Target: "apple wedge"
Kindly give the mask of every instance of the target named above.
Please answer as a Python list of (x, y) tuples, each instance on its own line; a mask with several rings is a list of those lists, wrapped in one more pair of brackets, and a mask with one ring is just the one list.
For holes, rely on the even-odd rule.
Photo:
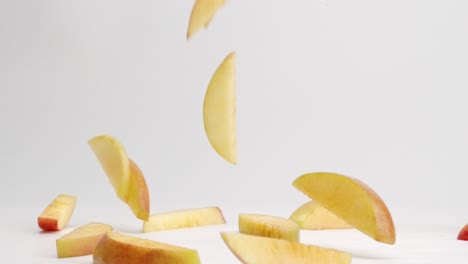
[(315, 201), (310, 201), (305, 203), (299, 207), (293, 212), (289, 218), (291, 220), (298, 224), (301, 229), (306, 230), (313, 230), (336, 229), (347, 229), (352, 228), (352, 226), (326, 209)]
[(284, 239), (292, 241), (299, 242), (299, 237), (300, 229), (298, 225), (294, 222), (288, 219), (283, 218), (274, 216), (257, 214), (239, 214), (239, 233), (275, 238)]
[(468, 224), (466, 224), (460, 231), (457, 237), (458, 240), (463, 240), (468, 241)]
[(141, 220), (146, 221), (149, 219), (150, 204), (150, 200), (148, 188), (143, 174), (140, 169), (137, 165), (133, 160), (129, 159), (130, 168), (129, 181), (128, 205), (136, 217)]
[(141, 238), (111, 232), (107, 232), (105, 236), (100, 240), (94, 251), (93, 258), (93, 264), (118, 264), (122, 263), (129, 264), (154, 264), (158, 263), (173, 264), (185, 263), (190, 264), (197, 264), (201, 262), (197, 251), (195, 250), (185, 248)]
[(109, 135), (100, 135), (89, 140), (88, 143), (95, 154), (115, 190), (117, 195), (122, 201), (127, 202), (128, 198), (129, 187), (130, 169), (129, 159), (125, 150), (121, 143), (115, 138)]
[(112, 227), (108, 225), (100, 223), (90, 223), (76, 229), (65, 235), (56, 240), (57, 258), (63, 258), (81, 256), (93, 254), (95, 248), (100, 239), (104, 236), (107, 231), (111, 231)]
[(189, 22), (187, 33), (187, 41), (190, 37), (203, 28), (207, 28), (210, 23), (218, 10), (225, 4), (226, 0), (196, 0), (192, 10)]
[(225, 219), (223, 214), (221, 210), (217, 207), (207, 207), (203, 208), (189, 209), (169, 212), (156, 214), (150, 216), (149, 221), (145, 221), (143, 224), (143, 233), (174, 229), (187, 228), (202, 226), (212, 225), (225, 224)]
[(225, 58), (212, 77), (206, 92), (203, 105), (203, 112), (204, 126), (206, 134), (210, 143), (217, 153), (227, 161), (233, 164), (237, 164), (237, 151), (236, 120), (236, 102), (235, 73), (236, 69), (235, 64), (235, 52), (232, 52)]
[(40, 215), (38, 218), (38, 225), (42, 230), (47, 231), (58, 231), (63, 229), (68, 223), (75, 208), (77, 197), (65, 194), (60, 194), (52, 201)]
[(281, 239), (249, 235), (244, 234), (223, 232), (221, 236), (228, 247), (241, 262), (247, 264), (268, 264), (275, 263), (280, 264), (299, 263), (304, 264), (308, 263), (313, 264), (347, 264), (351, 263), (351, 255), (347, 253), (331, 249), (324, 248)]
[(322, 172), (304, 174), (299, 177), (293, 182), (293, 186), (315, 201), (365, 234), (377, 241), (389, 244), (395, 244), (395, 230), (391, 214), (383, 200), (379, 197), (377, 193), (364, 183), (354, 178), (334, 173)]

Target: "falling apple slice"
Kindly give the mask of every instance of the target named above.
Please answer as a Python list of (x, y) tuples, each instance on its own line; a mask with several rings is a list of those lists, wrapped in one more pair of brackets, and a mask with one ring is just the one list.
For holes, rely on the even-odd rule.
[(56, 240), (57, 254), (58, 258), (63, 258), (80, 256), (89, 255), (93, 253), (96, 246), (100, 239), (104, 236), (107, 231), (111, 231), (112, 227), (108, 225), (100, 223), (90, 223), (76, 229), (65, 235)]
[(239, 214), (239, 229), (240, 233), (275, 238), (284, 239), (299, 242), (299, 237), (300, 229), (298, 225), (291, 220), (279, 217), (267, 215), (255, 214)]
[(237, 155), (236, 118), (236, 105), (235, 82), (235, 52), (231, 52), (223, 61), (214, 74), (207, 89), (204, 101), (203, 108), (204, 127), (209, 141), (213, 147), (224, 159), (233, 164), (237, 164)]
[(143, 174), (137, 165), (133, 160), (129, 159), (130, 168), (129, 181), (128, 205), (136, 217), (141, 220), (147, 221), (149, 218), (150, 204), (150, 200), (148, 188)]
[(38, 224), (41, 229), (45, 231), (58, 231), (63, 229), (67, 225), (74, 210), (76, 204), (77, 198), (73, 196), (64, 194), (60, 194), (51, 202), (41, 214), (38, 218)]
[(218, 10), (225, 4), (226, 0), (196, 0), (192, 10), (189, 22), (187, 33), (187, 39), (191, 39), (191, 36), (203, 28), (208, 26)]
[(202, 226), (212, 225), (225, 224), (225, 219), (223, 214), (221, 210), (217, 207), (209, 207), (205, 208), (188, 209), (170, 212), (155, 214), (149, 217), (149, 221), (145, 221), (143, 224), (143, 232), (151, 232), (174, 229), (187, 228)]
[(460, 231), (457, 237), (458, 240), (463, 240), (468, 241), (468, 224), (466, 224)]
[(89, 140), (88, 142), (91, 147), (114, 188), (118, 197), (125, 202), (129, 201), (128, 200), (130, 169), (129, 160), (125, 150), (120, 142), (115, 138), (109, 135), (100, 135), (102, 136), (97, 136)]
[(257, 236), (235, 233), (224, 233), (220, 233), (225, 243), (241, 262), (247, 264), (261, 264), (282, 263), (287, 264), (291, 263), (330, 264), (347, 264), (351, 263), (351, 255), (347, 253), (331, 249), (324, 248), (281, 239)]
[(359, 180), (339, 174), (323, 172), (317, 172), (303, 175), (299, 177), (293, 182), (293, 186), (320, 204), (328, 210), (344, 220), (365, 234), (377, 241), (389, 244), (395, 244), (395, 231), (392, 217), (387, 207), (381, 198), (368, 186)]
[(308, 230), (340, 229), (348, 229), (353, 227), (344, 221), (340, 218), (326, 209), (315, 201), (310, 201), (305, 203), (294, 211), (289, 218), (291, 220), (298, 224), (301, 229)]
[(118, 263), (133, 264), (150, 264), (154, 263), (177, 264), (181, 263), (194, 264), (200, 263), (198, 252), (195, 250), (185, 248), (141, 238), (111, 232), (107, 232), (105, 236), (101, 239), (95, 249), (93, 256), (93, 264), (114, 264)]

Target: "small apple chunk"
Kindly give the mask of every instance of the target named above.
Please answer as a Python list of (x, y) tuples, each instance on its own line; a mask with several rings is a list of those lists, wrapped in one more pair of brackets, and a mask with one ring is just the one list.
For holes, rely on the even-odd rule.
[(147, 185), (143, 174), (137, 165), (133, 160), (129, 159), (130, 169), (129, 187), (128, 200), (128, 205), (136, 217), (141, 220), (146, 221), (149, 219), (150, 203), (150, 199)]
[(90, 223), (76, 229), (65, 235), (56, 240), (57, 254), (58, 258), (63, 258), (80, 256), (89, 255), (93, 253), (96, 246), (100, 239), (104, 236), (107, 231), (111, 231), (112, 227), (108, 225), (100, 223)]
[(291, 220), (279, 217), (267, 215), (255, 214), (239, 214), (239, 229), (240, 233), (275, 238), (284, 239), (297, 242), (299, 241), (300, 228), (296, 223)]
[(76, 204), (77, 198), (74, 196), (64, 194), (60, 194), (54, 199), (40, 215), (38, 218), (38, 224), (41, 229), (45, 231), (58, 231), (63, 229), (68, 223), (74, 210)]
[(187, 33), (187, 39), (191, 39), (191, 36), (203, 28), (208, 26), (218, 10), (225, 4), (226, 0), (196, 0), (192, 10), (189, 22)]
[(281, 239), (249, 235), (244, 234), (223, 232), (221, 236), (228, 247), (241, 262), (247, 264), (262, 264), (281, 263), (287, 264), (291, 263), (312, 264), (347, 264), (351, 263), (351, 255), (347, 253), (331, 249), (324, 248)]
[(168, 244), (158, 242), (151, 240), (135, 237), (111, 232), (107, 232), (105, 236), (100, 240), (94, 251), (93, 258), (93, 264), (119, 264), (123, 263), (128, 264), (155, 264), (159, 263), (172, 264), (178, 264), (182, 263), (191, 264), (197, 264), (201, 262), (197, 251), (190, 249)]
[(99, 162), (110, 181), (117, 195), (122, 201), (127, 202), (128, 198), (129, 187), (130, 169), (129, 159), (125, 150), (121, 143), (115, 138), (109, 135), (100, 135), (89, 140), (88, 143), (95, 154)]
[(364, 183), (354, 178), (334, 173), (322, 172), (304, 174), (299, 177), (293, 182), (293, 186), (337, 216), (341, 218), (354, 227), (375, 240), (384, 243), (391, 244), (395, 244), (395, 230), (391, 214), (383, 200), (379, 197), (377, 193)]
[(336, 229), (347, 229), (352, 228), (352, 226), (326, 209), (315, 201), (310, 201), (305, 203), (299, 207), (293, 212), (289, 218), (291, 220), (298, 224), (301, 229), (306, 230), (313, 230)]
[(200, 226), (214, 225), (225, 224), (225, 219), (223, 214), (219, 207), (208, 207), (204, 208), (189, 209), (169, 212), (156, 214), (150, 216), (149, 221), (145, 221), (143, 224), (143, 233), (167, 230), (173, 229), (188, 228)]
[(468, 224), (466, 224), (460, 231), (457, 237), (458, 240), (463, 240), (468, 241)]

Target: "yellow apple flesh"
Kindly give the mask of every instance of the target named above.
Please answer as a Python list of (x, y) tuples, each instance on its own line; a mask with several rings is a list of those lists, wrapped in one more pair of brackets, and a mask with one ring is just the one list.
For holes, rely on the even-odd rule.
[(301, 229), (306, 230), (313, 230), (336, 229), (347, 229), (352, 228), (352, 226), (326, 209), (318, 203), (314, 201), (310, 201), (305, 203), (299, 207), (293, 212), (289, 218), (291, 220), (298, 224)]
[(111, 232), (107, 232), (105, 236), (100, 240), (94, 251), (93, 258), (93, 264), (157, 264), (161, 263), (170, 264), (199, 264), (200, 262), (198, 252), (194, 250), (158, 242), (150, 240)]
[(143, 232), (151, 232), (174, 229), (187, 228), (201, 226), (214, 225), (225, 224), (225, 219), (223, 214), (221, 210), (217, 207), (209, 207), (203, 208), (189, 209), (169, 212), (156, 214), (150, 216), (149, 220), (143, 223)]
[(257, 214), (239, 214), (239, 229), (240, 233), (275, 238), (284, 239), (297, 242), (299, 241), (300, 228), (296, 223), (288, 219), (283, 218), (274, 216)]
[(208, 26), (218, 10), (225, 4), (226, 0), (196, 0), (192, 10), (189, 22), (187, 33), (187, 39), (191, 39), (191, 36), (203, 28)]
[(233, 164), (237, 164), (237, 147), (236, 124), (236, 101), (235, 74), (236, 70), (235, 57), (235, 52), (231, 52), (224, 60), (213, 75), (206, 92), (203, 105), (203, 112), (204, 126), (206, 134), (210, 143), (217, 153), (227, 161)]
[(133, 160), (129, 159), (130, 168), (129, 181), (128, 205), (134, 214), (138, 219), (146, 221), (149, 219), (150, 203), (150, 199), (147, 185), (143, 174), (137, 165)]
[(121, 143), (115, 138), (109, 135), (103, 135), (92, 138), (88, 142), (95, 154), (115, 190), (118, 197), (125, 202), (128, 202), (129, 180), (130, 169), (129, 160), (127, 154)]
[(318, 203), (362, 232), (377, 241), (389, 244), (395, 244), (395, 230), (391, 214), (383, 200), (379, 197), (377, 193), (364, 183), (354, 178), (334, 173), (320, 172), (303, 175), (297, 178), (293, 183), (296, 188)]
[(249, 235), (237, 233), (227, 233), (225, 232), (221, 234), (225, 243), (241, 262), (247, 264), (273, 264), (271, 263), (292, 264), (347, 264), (351, 263), (351, 255), (347, 253), (331, 249), (324, 248), (281, 239)]
[(58, 231), (63, 229), (68, 223), (75, 208), (77, 198), (74, 196), (64, 194), (60, 194), (52, 201), (40, 215), (37, 220), (40, 228), (45, 231)]
[(108, 225), (100, 223), (90, 223), (76, 229), (65, 235), (56, 240), (56, 244), (57, 254), (58, 258), (63, 258), (80, 256), (93, 254), (95, 248), (100, 239), (104, 236), (107, 231), (111, 231), (112, 227)]

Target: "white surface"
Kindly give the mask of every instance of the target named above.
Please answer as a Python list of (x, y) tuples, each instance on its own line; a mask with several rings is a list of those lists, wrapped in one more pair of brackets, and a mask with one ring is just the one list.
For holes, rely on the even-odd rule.
[[(133, 227), (134, 220), (125, 205), (119, 202), (86, 142), (96, 134), (109, 133), (121, 140), (129, 154), (143, 170), (151, 192), (152, 212), (215, 205), (233, 209), (231, 220), (241, 211), (287, 214), (308, 199), (290, 185), (300, 174), (316, 171), (333, 171), (360, 178), (380, 194), (391, 210), (401, 238), (395, 248), (399, 263), (413, 261), (440, 263), (442, 258), (454, 257), (451, 263), (460, 263), (464, 257), (460, 249), (463, 245), (451, 240), (468, 220), (467, 166), (468, 132), (466, 93), (468, 65), (467, 1), (405, 0), (384, 1), (366, 0), (231, 1), (218, 13), (209, 29), (199, 33), (189, 43), (184, 38), (193, 1), (138, 1), (102, 0), (64, 1), (0, 0), (0, 153), (2, 169), (0, 204), (5, 208), (25, 209), (23, 213), (12, 212), (0, 220), (8, 242), (7, 260), (25, 258), (50, 263), (50, 244), (37, 234), (35, 218), (58, 193), (70, 193), (80, 197), (74, 226), (98, 219), (115, 224)], [(238, 50), (238, 120), (239, 164), (233, 167), (221, 159), (210, 146), (204, 134), (201, 109), (204, 93), (212, 73), (224, 57), (232, 50)], [(18, 244), (24, 245), (27, 251), (19, 250)], [(415, 227), (425, 232), (411, 232)], [(365, 243), (361, 249), (374, 247)], [(108, 218), (121, 213), (118, 218)]]

